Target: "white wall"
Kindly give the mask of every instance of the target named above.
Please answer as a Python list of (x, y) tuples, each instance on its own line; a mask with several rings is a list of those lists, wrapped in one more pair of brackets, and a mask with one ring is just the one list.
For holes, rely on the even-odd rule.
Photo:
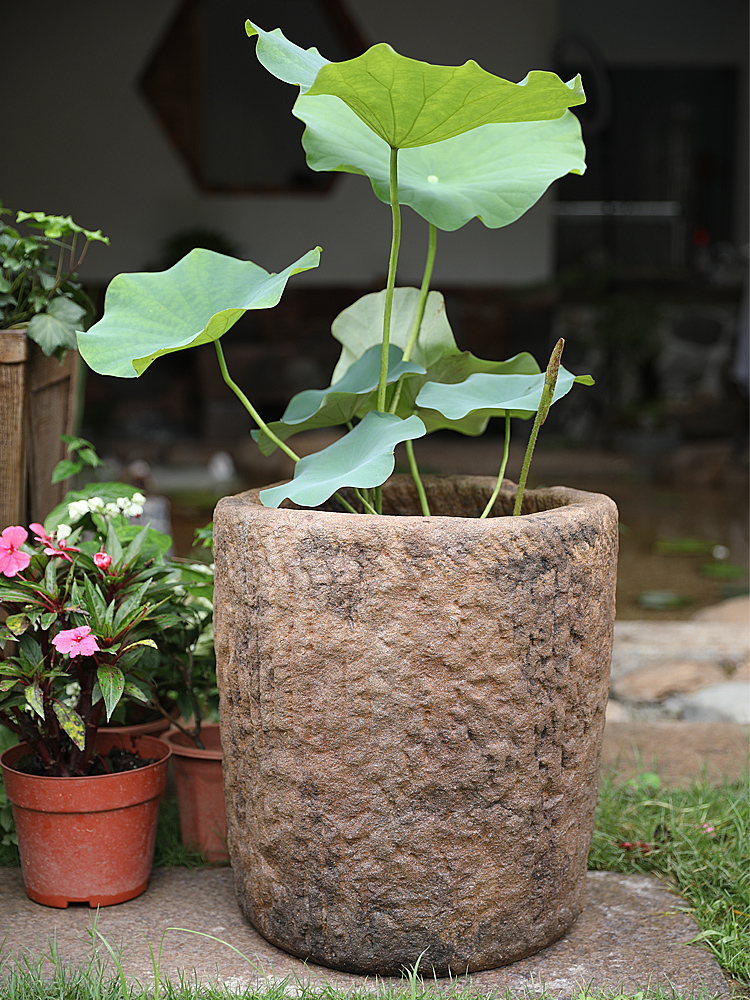
[[(0, 198), (12, 208), (70, 214), (84, 227), (101, 230), (111, 238), (111, 249), (92, 247), (81, 274), (90, 281), (105, 281), (119, 271), (139, 269), (157, 257), (160, 242), (178, 230), (199, 226), (222, 230), (247, 256), (268, 269), (278, 270), (318, 243), (325, 249), (320, 269), (294, 280), (329, 284), (369, 284), (386, 273), (390, 236), (389, 210), (375, 198), (366, 179), (343, 174), (328, 195), (260, 196), (202, 194), (137, 90), (138, 77), (178, 4), (178, 0), (80, 0), (72, 5), (53, 0), (37, 0), (32, 4), (7, 4), (0, 25), (4, 87)], [(460, 5), (444, 0), (350, 0), (349, 7), (369, 43), (386, 40), (404, 54), (434, 62), (459, 63), (473, 57), (490, 72), (518, 81), (532, 68), (549, 68), (548, 56), (555, 34), (555, 0), (532, 0), (523, 6), (504, 0), (466, 0)], [(544, 280), (550, 273), (552, 223), (546, 200), (506, 230), (487, 230), (476, 221), (455, 234), (442, 234), (435, 274), (435, 284), (522, 284)], [(420, 280), (424, 252), (423, 222), (406, 211), (400, 283)]]

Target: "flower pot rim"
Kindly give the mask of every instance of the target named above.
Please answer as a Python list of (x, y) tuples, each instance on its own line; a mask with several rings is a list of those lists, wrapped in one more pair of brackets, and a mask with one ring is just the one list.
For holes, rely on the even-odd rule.
[[(224, 755), (220, 744), (218, 747), (208, 747), (203, 749), (178, 741), (190, 739), (180, 729), (172, 729), (160, 738), (169, 745), (173, 757), (182, 757), (209, 760), (222, 760)], [(201, 733), (208, 731), (219, 734), (219, 723), (203, 723), (201, 727)]]
[(159, 755), (155, 761), (142, 767), (127, 771), (114, 772), (110, 774), (96, 775), (69, 776), (33, 775), (16, 769), (12, 764), (26, 751), (34, 751), (25, 740), (7, 748), (0, 755), (0, 767), (26, 779), (32, 779), (41, 781), (88, 782), (103, 778), (120, 777), (124, 775), (145, 772), (160, 765), (171, 756), (171, 746), (165, 743), (163, 739), (148, 735), (138, 735), (132, 736), (104, 732), (100, 729), (97, 735), (97, 743), (103, 735), (106, 743), (112, 738), (112, 746), (122, 739), (135, 740), (140, 748), (142, 741), (148, 741), (148, 748), (144, 746), (144, 750), (153, 748), (153, 753), (147, 752), (147, 756)]

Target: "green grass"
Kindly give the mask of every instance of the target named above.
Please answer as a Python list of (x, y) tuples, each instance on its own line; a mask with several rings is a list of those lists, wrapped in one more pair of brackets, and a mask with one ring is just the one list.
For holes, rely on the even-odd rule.
[(750, 986), (750, 779), (717, 787), (697, 783), (684, 790), (661, 791), (656, 782), (643, 775), (639, 780), (624, 784), (607, 777), (601, 783), (593, 841), (589, 859), (589, 869), (657, 875), (685, 899), (685, 908), (701, 930), (695, 940), (706, 944), (724, 971), (740, 984)]

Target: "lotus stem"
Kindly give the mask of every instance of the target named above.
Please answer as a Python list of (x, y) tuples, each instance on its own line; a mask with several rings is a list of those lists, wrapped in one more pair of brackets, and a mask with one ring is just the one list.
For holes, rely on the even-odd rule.
[(506, 410), (505, 421), (505, 434), (503, 456), (495, 487), (491, 496), (485, 508), (480, 516), (480, 519), (487, 518), (499, 494), (507, 465), (509, 454), (509, 450), (511, 423), (510, 415)]
[(415, 457), (413, 445), (413, 441), (410, 439), (405, 442), (407, 455), (413, 480), (416, 486), (423, 515), (427, 517), (431, 517), (431, 514), (423, 484), (420, 475)]
[(387, 375), (391, 317), (401, 233), (401, 226), (400, 207), (398, 197), (398, 172), (397, 165), (398, 149), (391, 147), (390, 156), (390, 200), (392, 216), (392, 240), (387, 279), (383, 326), (380, 376), (378, 388), (377, 409), (381, 412), (386, 412), (386, 383)]
[(547, 367), (540, 403), (535, 418), (524, 459), (513, 511), (513, 516), (520, 515), (524, 491), (529, 469), (539, 430), (546, 419), (553, 399), (556, 384), (564, 345), (564, 339), (560, 338), (554, 348)]

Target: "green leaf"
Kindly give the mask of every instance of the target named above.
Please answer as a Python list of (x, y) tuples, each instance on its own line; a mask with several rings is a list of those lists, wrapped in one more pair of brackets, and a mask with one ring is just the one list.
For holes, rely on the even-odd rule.
[(40, 626), (43, 631), (46, 631), (53, 625), (57, 618), (57, 611), (52, 611), (43, 614), (40, 619)]
[(114, 709), (119, 701), (124, 689), (124, 675), (118, 666), (111, 664), (102, 664), (97, 669), (97, 679), (104, 699), (107, 722), (109, 720)]
[(5, 620), (5, 624), (9, 631), (16, 637), (20, 636), (27, 630), (31, 623), (31, 620), (28, 615), (22, 613), (8, 616)]
[(488, 73), (472, 60), (461, 66), (438, 66), (401, 56), (385, 43), (379, 43), (354, 59), (338, 63), (327, 63), (321, 67), (306, 96), (330, 95), (341, 99), (374, 132), (392, 148), (399, 149), (421, 146), (442, 141), (487, 124), (549, 120), (559, 118), (568, 108), (586, 102), (579, 76), (567, 85), (556, 74), (533, 70), (521, 83), (516, 84)]
[[(287, 406), (281, 420), (271, 424), (270, 429), (283, 440), (296, 433), (314, 428), (335, 426), (346, 424), (358, 410), (366, 396), (376, 392), (379, 381), (381, 358), (381, 346), (374, 345), (352, 364), (340, 379), (327, 388), (320, 390), (306, 390), (294, 396)], [(405, 374), (426, 374), (425, 368), (412, 362), (404, 362), (401, 348), (392, 342), (389, 347), (389, 360), (386, 384), (392, 384)], [(267, 435), (261, 431), (253, 433), (262, 453), (267, 456), (277, 447)]]
[(138, 647), (149, 647), (158, 649), (158, 645), (154, 640), (148, 639), (142, 639), (123, 647), (122, 652), (126, 652)]
[(318, 453), (304, 457), (295, 466), (294, 478), (290, 483), (261, 491), (260, 500), (267, 507), (277, 507), (286, 497), (303, 506), (315, 506), (322, 503), (341, 487), (347, 486), (368, 488), (380, 485), (391, 475), (395, 464), (393, 450), (398, 443), (423, 436), (425, 432), (424, 423), (417, 417), (413, 416), (404, 421), (394, 415), (371, 411), (350, 433)]
[(79, 750), (83, 750), (85, 746), (85, 725), (80, 715), (69, 707), (57, 701), (53, 703), (53, 710), (62, 728), (67, 734)]
[(114, 278), (106, 291), (104, 317), (87, 331), (78, 333), (79, 349), (86, 363), (98, 373), (127, 377), (139, 376), (157, 358), (169, 353), (218, 340), (247, 310), (271, 308), (278, 303), (290, 276), (318, 266), (320, 249), (316, 248), (277, 274), (267, 272), (251, 261), (241, 261), (206, 249), (195, 249), (170, 269), (156, 273), (121, 274)]
[(18, 211), (15, 222), (27, 221), (31, 227), (42, 229), (47, 237), (51, 239), (57, 239), (74, 233), (83, 235), (88, 241), (94, 240), (109, 244), (109, 239), (101, 234), (100, 229), (94, 232), (84, 229), (75, 223), (70, 216), (65, 217), (47, 215), (42, 212), (28, 212)]
[[(467, 133), (422, 147), (400, 149), (398, 170), (399, 200), (442, 230), (456, 230), (475, 216), (492, 229), (514, 221), (537, 201), (552, 181), (570, 172), (582, 174), (586, 168), (579, 120), (567, 109), (551, 120), (541, 121), (532, 113), (522, 122), (482, 125)], [(307, 125), (302, 141), (309, 167), (316, 171), (344, 171), (368, 176), (378, 198), (389, 203), (390, 148), (387, 142), (368, 127), (342, 100), (334, 96), (305, 96), (317, 73), (328, 62), (314, 49), (306, 51), (285, 38), (281, 30), (266, 32), (249, 22), (245, 25), (249, 35), (259, 34), (256, 53), (263, 66), (279, 79), (300, 86), (301, 93), (292, 112)]]
[[(339, 380), (354, 362), (373, 346), (381, 344), (386, 291), (364, 295), (340, 313), (332, 323), (331, 333), (342, 345), (342, 351), (332, 376), (333, 383)], [(443, 296), (434, 290), (428, 296), (419, 335), (410, 360), (427, 369), (442, 356), (460, 353), (447, 318)], [(402, 287), (394, 290), (390, 343), (406, 349), (418, 307), (419, 289)]]
[(277, 28), (268, 33), (247, 19), (244, 26), (248, 37), (258, 36), (256, 47), (256, 54), (259, 61), (272, 75), (287, 83), (298, 85), (305, 92), (313, 83), (318, 72), (328, 61), (322, 57), (315, 47), (305, 50), (286, 39), (281, 30)]
[[(484, 416), (503, 416), (508, 413), (512, 416), (524, 418), (533, 417), (540, 404), (545, 375), (493, 374), (478, 373), (471, 375), (464, 381), (453, 384), (426, 382), (416, 399), (418, 406), (436, 410), (451, 420), (459, 420), (471, 413), (479, 412)], [(556, 401), (568, 393), (578, 378), (561, 366), (559, 372), (552, 402)]]
[(126, 681), (124, 685), (123, 693), (129, 697), (144, 703), (149, 703), (149, 697), (134, 683), (130, 681)]
[(18, 682), (17, 677), (4, 677), (0, 679), (0, 693), (4, 693), (10, 690), (15, 687)]
[(76, 325), (86, 310), (62, 294), (51, 300), (44, 312), (39, 312), (30, 320), (27, 329), (27, 335), (40, 346), (45, 355), (50, 356), (58, 349), (70, 350), (76, 348)]
[(81, 470), (83, 466), (83, 462), (78, 462), (67, 459), (63, 459), (56, 465), (52, 475), (51, 482), (54, 484), (70, 478), (78, 474)]
[(35, 680), (32, 685), (27, 685), (24, 689), (24, 696), (27, 702), (38, 716), (44, 719), (43, 698), (41, 690)]
[[(401, 150), (398, 163), (399, 201), (442, 230), (455, 231), (477, 216), (487, 228), (499, 228), (515, 221), (537, 202), (553, 181), (569, 173), (582, 174), (585, 170), (585, 153), (579, 120), (568, 110), (560, 118), (550, 121), (486, 125), (463, 135), (424, 147)], [(367, 175), (378, 199), (389, 204), (389, 147), (334, 97), (299, 97), (292, 112), (307, 125), (302, 141), (309, 167), (316, 171), (337, 171)]]

